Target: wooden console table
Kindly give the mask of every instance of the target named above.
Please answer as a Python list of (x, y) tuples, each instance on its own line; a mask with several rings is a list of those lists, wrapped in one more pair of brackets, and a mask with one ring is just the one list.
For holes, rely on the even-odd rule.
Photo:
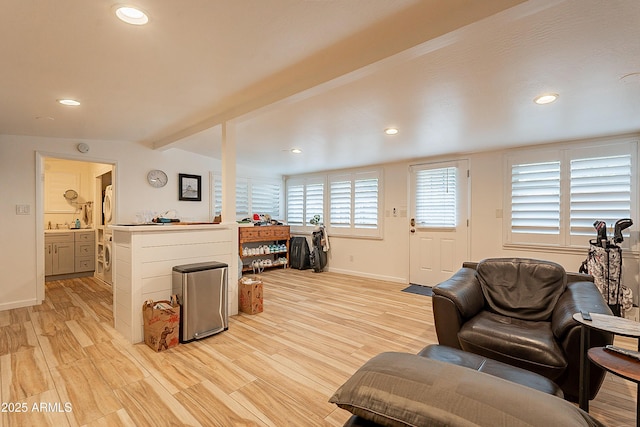
[(597, 365), (609, 372), (637, 384), (636, 413), (636, 426), (640, 426), (640, 361), (624, 355), (608, 351), (601, 347), (595, 347), (588, 350), (588, 358)]
[[(632, 320), (610, 315), (591, 313), (592, 321), (583, 320), (580, 313), (575, 313), (572, 318), (581, 324), (581, 350), (579, 400), (580, 408), (588, 412), (589, 410), (588, 392), (589, 382), (589, 359), (602, 368), (608, 371), (638, 384), (638, 390), (636, 414), (636, 420), (637, 426), (640, 419), (640, 385), (640, 362), (628, 357), (608, 352), (601, 347), (590, 348), (590, 330), (594, 329), (609, 332), (616, 335), (640, 339), (640, 323)], [(640, 352), (640, 340), (637, 347)]]

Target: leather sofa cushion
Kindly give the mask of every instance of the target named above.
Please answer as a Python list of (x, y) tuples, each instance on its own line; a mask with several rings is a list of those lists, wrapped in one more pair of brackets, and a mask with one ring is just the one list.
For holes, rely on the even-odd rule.
[(553, 262), (518, 258), (483, 259), (477, 266), (477, 277), (481, 286), (487, 304), (491, 310), (501, 315), (523, 320), (540, 321), (549, 320), (556, 303), (566, 288), (567, 278), (564, 268), (560, 265)]
[(329, 401), (339, 407), (367, 420), (364, 424), (354, 419), (346, 424), (353, 426), (375, 425), (394, 426), (449, 426), (453, 427), (472, 426), (563, 426), (600, 426), (601, 424), (572, 404), (555, 396), (537, 391), (524, 386), (473, 370), (407, 353), (382, 353), (372, 358), (353, 374), (334, 394)]
[(566, 370), (567, 362), (564, 353), (552, 334), (550, 322), (535, 322), (511, 318), (487, 311), (483, 311), (463, 325), (458, 333), (461, 349), (534, 372), (551, 379), (556, 379)]
[(533, 372), (490, 359), (482, 356), (457, 349), (441, 345), (428, 345), (419, 352), (418, 355), (424, 357), (469, 368), (501, 378), (550, 394), (563, 398), (565, 396), (559, 386), (549, 379)]

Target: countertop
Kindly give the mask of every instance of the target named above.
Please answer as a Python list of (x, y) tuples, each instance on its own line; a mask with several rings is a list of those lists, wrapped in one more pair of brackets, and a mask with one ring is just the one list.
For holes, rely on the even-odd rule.
[(155, 232), (162, 231), (160, 232), (175, 231), (186, 231), (202, 229), (217, 229), (224, 230), (230, 228), (228, 224), (223, 224), (205, 223), (199, 222), (195, 223), (182, 222), (176, 223), (128, 224), (109, 225), (108, 229), (115, 231), (136, 232)]
[(76, 229), (68, 228), (70, 229), (63, 228), (65, 229), (45, 229), (44, 232), (47, 233), (62, 233), (73, 232), (90, 231), (94, 231), (94, 229), (92, 228), (82, 228)]

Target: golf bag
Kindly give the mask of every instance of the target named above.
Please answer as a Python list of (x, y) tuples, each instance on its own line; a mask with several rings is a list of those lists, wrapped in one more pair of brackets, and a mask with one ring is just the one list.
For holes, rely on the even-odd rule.
[(606, 239), (606, 224), (601, 221), (595, 221), (594, 226), (598, 232), (598, 238), (595, 240), (590, 240), (590, 245), (587, 258), (582, 264), (579, 271), (593, 276), (595, 285), (599, 289), (614, 315), (623, 317), (624, 311), (632, 308), (632, 290), (621, 284), (622, 272), (622, 248), (616, 244), (622, 242), (621, 228), (618, 224), (622, 221), (629, 221), (624, 224), (626, 229), (632, 224), (630, 220), (621, 220), (616, 223), (615, 237), (609, 241)]
[(306, 237), (292, 237), (290, 240), (290, 264), (291, 268), (301, 269), (299, 270), (307, 269), (311, 267), (310, 262), (310, 253), (308, 243)]
[(315, 272), (322, 272), (327, 263), (327, 256), (324, 250), (324, 244), (323, 240), (325, 239), (324, 232), (324, 227), (321, 226), (319, 230), (314, 231), (312, 234), (312, 244), (313, 248), (310, 255), (310, 259), (311, 265)]

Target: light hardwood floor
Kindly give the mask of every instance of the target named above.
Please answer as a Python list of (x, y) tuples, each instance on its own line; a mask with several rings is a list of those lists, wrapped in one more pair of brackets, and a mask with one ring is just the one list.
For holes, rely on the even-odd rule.
[[(350, 416), (327, 401), (332, 394), (364, 361), (385, 350), (415, 353), (428, 344), (436, 342), (430, 298), (402, 292), (405, 285), (335, 274), (293, 270), (271, 270), (264, 274), (264, 312), (260, 314), (231, 316), (229, 330), (201, 341), (181, 345), (157, 354), (143, 344), (130, 345), (113, 329), (111, 289), (94, 278), (47, 282), (46, 299), (43, 305), (0, 312), (0, 379), (2, 403), (0, 426), (171, 426), (186, 425), (219, 426), (341, 426)], [(608, 426), (635, 425), (635, 385), (609, 374), (596, 400), (591, 402), (591, 414)], [(621, 339), (615, 343), (630, 349), (637, 345), (631, 340)]]

